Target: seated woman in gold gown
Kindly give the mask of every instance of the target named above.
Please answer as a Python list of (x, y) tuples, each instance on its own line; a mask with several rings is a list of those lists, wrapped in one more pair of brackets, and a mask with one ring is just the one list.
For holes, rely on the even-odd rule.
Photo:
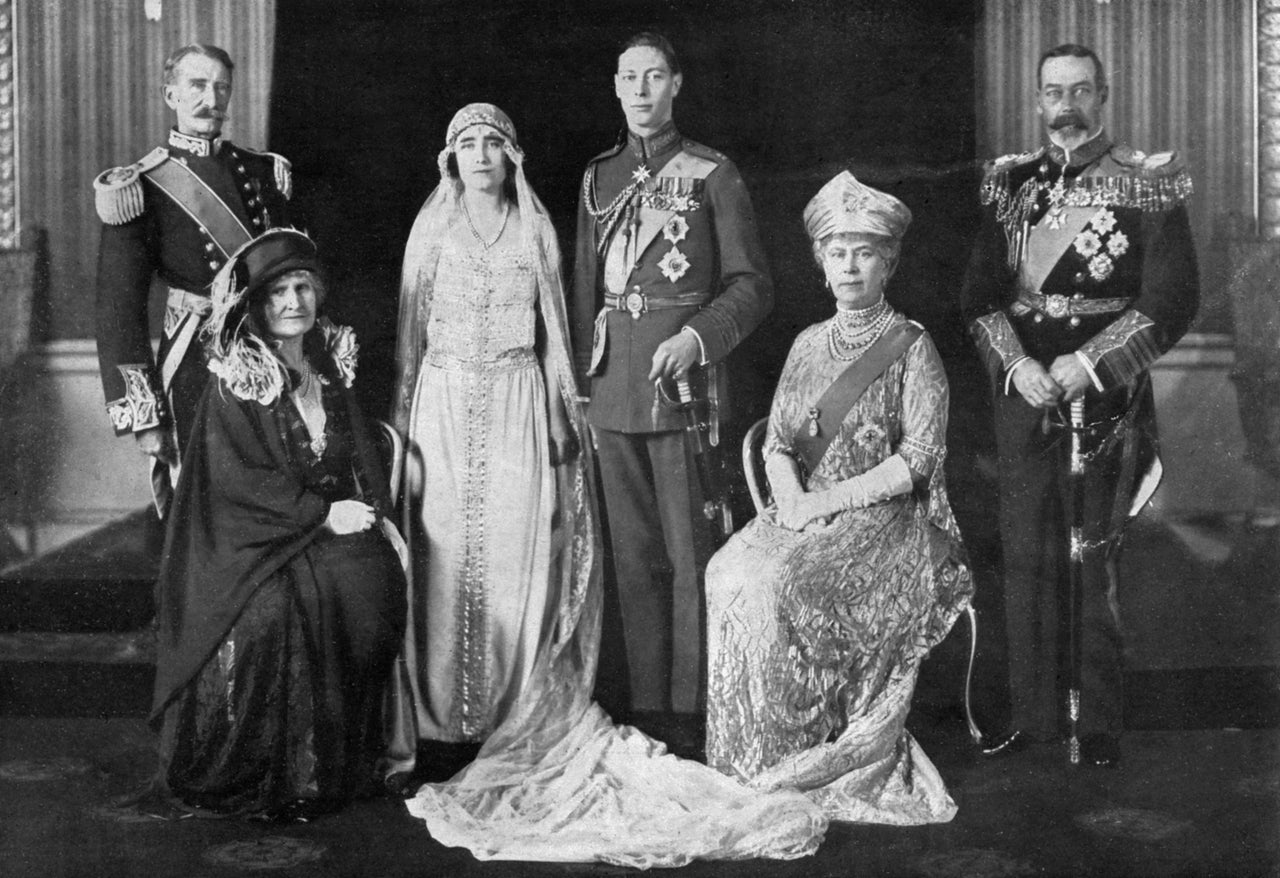
[(945, 491), (943, 474), (948, 394), (942, 363), (928, 334), (891, 308), (883, 297), (911, 213), (901, 201), (860, 183), (846, 170), (826, 184), (805, 208), (804, 222), (837, 307), (835, 317), (803, 330), (792, 347), (773, 401), (763, 453), (775, 503), (731, 539), (710, 562), (706, 577), (709, 658), (707, 756), (709, 765), (760, 790), (796, 789), (806, 792), (831, 819), (904, 825), (948, 821), (956, 811), (938, 772), (904, 726), (919, 665), (931, 647), (940, 642), (969, 601), (973, 586)]

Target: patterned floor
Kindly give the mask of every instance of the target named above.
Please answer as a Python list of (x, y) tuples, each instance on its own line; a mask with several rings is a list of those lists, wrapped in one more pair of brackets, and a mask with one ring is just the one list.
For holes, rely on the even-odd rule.
[[(909, 829), (835, 824), (816, 856), (796, 862), (697, 863), (677, 871), (689, 876), (1050, 876), (1280, 875), (1280, 578), (1280, 529), (1229, 517), (1139, 525), (1124, 559), (1122, 607), (1129, 635), (1126, 717), (1130, 726), (1120, 770), (1070, 770), (1060, 747), (1046, 746), (993, 762), (975, 762), (955, 706), (955, 675), (935, 672), (948, 661), (935, 656), (928, 664), (911, 722), (960, 806), (950, 825)], [(583, 876), (626, 874), (627, 869), (593, 864), (478, 863), (465, 851), (442, 848), (392, 798), (367, 801), (308, 824), (275, 825), (193, 819), (163, 820), (145, 817), (115, 801), (145, 781), (154, 765), (155, 742), (144, 722), (151, 672), (148, 540), (126, 527), (79, 547), (94, 558), (65, 556), (0, 579), (0, 876), (318, 876)], [(696, 730), (660, 717), (672, 741), (696, 742)], [(145, 561), (122, 580), (122, 554)]]
[[(1275, 875), (1280, 864), (1280, 734), (1273, 730), (1132, 733), (1126, 740), (1125, 764), (1120, 770), (1069, 769), (1056, 747), (976, 765), (959, 747), (935, 747), (933, 753), (959, 805), (959, 816), (948, 825), (911, 829), (834, 825), (816, 856), (795, 862), (697, 863), (676, 871), (687, 876), (919, 876), (926, 878), (1024, 876)], [(437, 845), (394, 799), (371, 800), (308, 824), (268, 825), (236, 821), (147, 819), (112, 802), (146, 777), (154, 752), (150, 732), (136, 719), (3, 719), (0, 729), (0, 873), (17, 876), (219, 876), (254, 874), (326, 876), (574, 876), (627, 874), (628, 869), (590, 864), (478, 863), (465, 852)]]

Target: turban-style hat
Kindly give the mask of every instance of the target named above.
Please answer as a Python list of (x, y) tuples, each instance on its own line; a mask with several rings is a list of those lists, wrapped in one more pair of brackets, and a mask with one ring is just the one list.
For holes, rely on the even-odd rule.
[(861, 183), (846, 169), (827, 182), (806, 206), (803, 216), (806, 232), (813, 241), (819, 242), (834, 234), (847, 233), (883, 236), (900, 240), (911, 222), (911, 212), (903, 202), (897, 198)]

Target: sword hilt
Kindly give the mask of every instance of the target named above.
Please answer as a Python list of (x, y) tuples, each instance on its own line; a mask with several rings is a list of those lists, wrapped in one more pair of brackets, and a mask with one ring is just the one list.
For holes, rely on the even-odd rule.
[(679, 399), (683, 403), (687, 404), (692, 403), (693, 399), (692, 391), (687, 376), (682, 375), (675, 378), (675, 382)]
[(1070, 466), (1072, 475), (1081, 475), (1084, 471), (1083, 432), (1085, 425), (1084, 400), (1081, 396), (1070, 403)]

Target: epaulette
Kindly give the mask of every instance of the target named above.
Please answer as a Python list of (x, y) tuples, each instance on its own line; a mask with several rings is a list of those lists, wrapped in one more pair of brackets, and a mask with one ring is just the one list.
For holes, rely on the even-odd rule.
[(1124, 144), (1118, 144), (1111, 147), (1110, 155), (1118, 164), (1136, 174), (1147, 177), (1171, 177), (1185, 171), (1185, 161), (1175, 152), (1171, 151), (1148, 154)]
[(992, 173), (1009, 170), (1017, 166), (1035, 161), (1041, 158), (1045, 152), (1044, 146), (1029, 152), (1007, 154), (985, 162), (984, 170), (988, 173)]
[(1174, 152), (1147, 154), (1124, 144), (1115, 144), (1109, 151), (1109, 157), (1115, 164), (1115, 173), (1078, 181), (1079, 193), (1072, 193), (1073, 197), (1094, 203), (1137, 208), (1149, 212), (1167, 211), (1184, 203), (1193, 194), (1193, 184), (1184, 161)]
[(714, 149), (692, 140), (685, 138), (682, 141), (682, 148), (686, 151), (701, 158), (720, 164), (729, 161), (728, 157), (724, 154)]
[(274, 152), (253, 150), (236, 144), (235, 148), (240, 151), (272, 160), (276, 188), (286, 200), (291, 199), (292, 189), (291, 162), (283, 156)]
[(1007, 198), (1008, 181), (1010, 172), (1017, 168), (1040, 160), (1047, 150), (1043, 146), (1034, 151), (1004, 155), (988, 161), (984, 163), (983, 176), (980, 188), (980, 201), (985, 205)]
[(99, 216), (103, 222), (112, 225), (123, 225), (141, 216), (145, 209), (142, 175), (167, 161), (170, 155), (165, 147), (159, 147), (131, 165), (108, 169), (94, 179), (95, 205)]

